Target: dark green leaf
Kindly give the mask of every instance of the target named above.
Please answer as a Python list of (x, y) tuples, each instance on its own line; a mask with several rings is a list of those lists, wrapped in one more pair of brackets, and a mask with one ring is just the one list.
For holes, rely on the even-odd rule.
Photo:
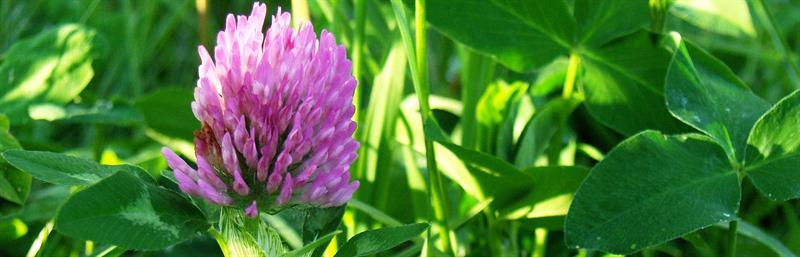
[(61, 233), (75, 238), (112, 244), (131, 249), (160, 249), (177, 243), (192, 237), (197, 233), (208, 229), (209, 225), (199, 210), (178, 193), (144, 182), (139, 178), (127, 172), (119, 172), (75, 194), (62, 206), (56, 219), (56, 229)]
[(688, 128), (670, 115), (664, 103), (664, 79), (670, 56), (666, 49), (662, 47), (656, 36), (645, 31), (641, 31), (613, 41), (600, 48), (593, 48), (583, 54), (581, 64), (584, 68), (582, 80), (586, 94), (586, 107), (592, 115), (605, 125), (625, 135), (632, 135), (646, 129), (655, 129), (668, 133), (688, 132)]
[(730, 165), (723, 150), (708, 137), (694, 134), (667, 136), (655, 131), (645, 131), (626, 140), (613, 149), (603, 161), (596, 165), (576, 193), (565, 222), (566, 243), (573, 247), (595, 249), (620, 254), (628, 254), (681, 236), (706, 226), (735, 219), (735, 214), (739, 206), (740, 190), (737, 174)]
[(800, 197), (800, 144), (800, 137), (798, 133), (800, 129), (800, 95), (797, 91), (782, 100), (760, 118), (749, 135), (747, 142), (747, 148), (745, 152), (745, 167), (748, 177), (756, 188), (772, 200), (782, 201)]
[[(0, 206), (4, 205), (2, 199), (9, 201), (8, 206), (0, 208), (0, 216), (16, 210), (23, 206), (29, 194), (32, 180), (31, 176), (10, 165), (4, 160), (0, 160)], [(8, 120), (5, 115), (0, 115), (0, 120), (4, 124), (0, 130), (0, 151), (20, 148), (19, 142), (8, 132)]]
[(5, 53), (3, 62), (0, 68), (0, 91), (0, 112), (7, 114), (13, 124), (28, 120), (28, 107), (34, 104), (43, 103), (63, 104), (69, 102), (85, 88), (93, 76), (91, 51), (94, 32), (80, 25), (68, 24), (49, 29), (34, 37), (17, 42)]
[[(191, 103), (194, 98), (191, 88), (168, 87), (164, 87), (156, 90), (148, 95), (136, 100), (135, 107), (141, 112), (148, 127), (161, 134), (173, 138), (179, 138), (188, 141), (193, 141), (193, 132), (200, 129), (200, 125), (191, 110)], [(168, 113), (168, 117), (164, 116)]]
[(600, 1), (580, 0), (574, 1), (574, 8), (569, 6), (565, 0), (538, 0), (534, 1), (516, 0), (505, 1), (501, 0), (474, 1), (470, 0), (432, 0), (427, 2), (428, 18), (432, 25), (451, 38), (495, 58), (501, 63), (516, 71), (523, 71), (549, 63), (556, 57), (587, 46), (601, 45), (616, 37), (632, 32), (646, 25), (649, 20), (647, 0), (612, 0)]
[(360, 233), (354, 236), (344, 244), (336, 254), (335, 257), (353, 257), (371, 255), (390, 249), (400, 244), (416, 237), (428, 228), (428, 224), (422, 223), (417, 223), (408, 225), (371, 230)]
[(755, 122), (769, 107), (768, 103), (751, 92), (749, 88), (723, 63), (699, 48), (682, 40), (676, 51), (667, 73), (665, 88), (668, 109), (674, 116), (710, 136), (721, 145), (732, 160), (742, 161), (748, 135)]

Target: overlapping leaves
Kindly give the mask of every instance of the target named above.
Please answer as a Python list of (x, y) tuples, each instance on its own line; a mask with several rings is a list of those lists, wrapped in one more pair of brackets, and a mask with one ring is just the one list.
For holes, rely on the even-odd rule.
[(639, 30), (648, 26), (650, 20), (648, 2), (643, 0), (623, 0), (601, 1), (576, 0), (571, 7), (565, 0), (536, 0), (532, 1), (512, 0), (471, 1), (428, 0), (429, 19), (432, 25), (449, 37), (493, 57), (506, 66), (517, 71), (526, 71), (543, 66), (557, 57), (570, 54), (577, 55), (583, 66), (579, 80), (585, 87), (587, 108), (600, 122), (624, 134), (631, 135), (646, 129), (656, 129), (671, 133), (689, 131), (686, 127), (669, 115), (663, 103), (663, 80), (670, 54), (661, 46), (658, 36)]
[(613, 149), (606, 158), (593, 168), (592, 172), (577, 192), (566, 221), (566, 237), (569, 245), (626, 254), (673, 239), (710, 225), (736, 219), (735, 214), (739, 208), (740, 192), (739, 177), (747, 176), (759, 190), (772, 199), (783, 200), (800, 197), (796, 167), (800, 160), (797, 150), (798, 141), (794, 134), (800, 124), (800, 102), (796, 93), (789, 96), (771, 108), (765, 101), (755, 95), (721, 62), (690, 43), (682, 41), (675, 33), (675, 53), (667, 74), (665, 89), (667, 106), (673, 115), (707, 135), (689, 134), (668, 137), (654, 131), (643, 132), (628, 139)]

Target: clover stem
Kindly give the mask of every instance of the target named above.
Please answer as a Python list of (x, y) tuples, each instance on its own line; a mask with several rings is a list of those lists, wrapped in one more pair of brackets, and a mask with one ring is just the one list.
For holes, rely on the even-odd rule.
[(734, 220), (729, 223), (728, 236), (728, 247), (727, 251), (726, 256), (730, 257), (734, 257), (736, 252), (737, 237), (738, 221), (739, 220)]
[(564, 81), (563, 89), (562, 94), (563, 98), (571, 98), (574, 89), (574, 85), (576, 81), (577, 72), (579, 67), (580, 62), (580, 58), (577, 53), (573, 53), (570, 54), (566, 77)]
[[(427, 55), (426, 34), (426, 17), (425, 0), (415, 0), (416, 44), (417, 80), (415, 90), (419, 100), (423, 122), (427, 121), (432, 115), (429, 100), (429, 95), (430, 91), (429, 84)], [(446, 254), (453, 254), (453, 249), (450, 238), (451, 232), (449, 227), (447, 218), (448, 214), (446, 197), (443, 188), (441, 175), (437, 167), (433, 142), (426, 137), (425, 142), (427, 168), (429, 172), (429, 179), (434, 217), (442, 230), (439, 232), (442, 249)]]

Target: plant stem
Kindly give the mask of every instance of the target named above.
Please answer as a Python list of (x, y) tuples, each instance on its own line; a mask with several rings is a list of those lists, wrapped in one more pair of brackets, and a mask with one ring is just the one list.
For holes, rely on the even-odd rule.
[(353, 76), (358, 82), (353, 99), (356, 110), (354, 120), (359, 121), (360, 116), (362, 93), (364, 84), (362, 78), (364, 44), (366, 20), (366, 0), (354, 0), (354, 8), (355, 30), (353, 36), (352, 49), (351, 56), (353, 68), (352, 67)]
[(563, 98), (571, 98), (573, 92), (580, 61), (578, 54), (574, 52), (570, 54), (566, 77), (564, 82), (562, 94)]
[(546, 252), (547, 236), (548, 232), (547, 229), (541, 228), (536, 228), (535, 231), (535, 247), (533, 252), (532, 257), (545, 257)]
[(649, 0), (649, 4), (651, 13), (651, 30), (657, 34), (660, 34), (663, 30), (664, 25), (666, 16), (667, 2), (666, 0)]
[(727, 257), (732, 257), (736, 256), (737, 233), (738, 225), (738, 220), (734, 220), (729, 223), (728, 236), (728, 250), (726, 254)]
[(800, 87), (800, 68), (794, 61), (788, 44), (784, 41), (780, 31), (776, 24), (773, 16), (766, 5), (763, 0), (754, 0), (754, 8), (758, 16), (761, 20), (761, 22), (765, 24), (767, 33), (768, 33), (773, 44), (785, 59), (787, 74), (795, 87)]
[(28, 252), (27, 251), (26, 257), (32, 257), (39, 256), (40, 251), (45, 244), (53, 228), (54, 224), (54, 220), (49, 220), (40, 232), (37, 237), (31, 245)]

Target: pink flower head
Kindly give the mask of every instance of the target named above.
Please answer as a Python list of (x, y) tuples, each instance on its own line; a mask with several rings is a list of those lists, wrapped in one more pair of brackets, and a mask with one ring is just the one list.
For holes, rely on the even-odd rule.
[(167, 147), (161, 150), (173, 170), (181, 190), (190, 195), (203, 198), (214, 204), (246, 208), (246, 215), (255, 216), (261, 210), (272, 210), (294, 204), (306, 204), (325, 207), (343, 205), (359, 185), (358, 181), (350, 182), (348, 168), (355, 158), (359, 145), (352, 137), (357, 125), (351, 120), (354, 113), (352, 99), (356, 83), (343, 46), (337, 45), (332, 34), (323, 29), (318, 40), (311, 23), (307, 23), (296, 31), (290, 27), (290, 14), (279, 9), (265, 35), (263, 31), (266, 8), (265, 4), (255, 3), (250, 16), (227, 16), (225, 30), (218, 33), (213, 59), (202, 45), (198, 48), (201, 62), (192, 110), (203, 127), (195, 133), (197, 169), (191, 167)]

